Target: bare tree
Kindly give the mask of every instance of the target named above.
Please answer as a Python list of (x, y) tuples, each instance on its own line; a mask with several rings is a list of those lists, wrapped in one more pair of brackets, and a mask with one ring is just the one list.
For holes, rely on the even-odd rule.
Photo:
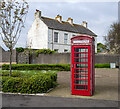
[(109, 35), (105, 36), (106, 45), (107, 47), (110, 51), (110, 53), (116, 54), (120, 54), (120, 23), (113, 23), (110, 27), (110, 31), (109, 29), (108, 34)]
[(24, 26), (25, 21), (27, 13), (28, 13), (28, 9), (29, 7), (28, 3), (24, 0), (20, 0), (20, 2), (19, 2), (16, 0), (1, 0), (0, 5), (0, 26), (1, 30), (0, 34), (4, 43), (6, 46), (10, 51), (10, 77), (11, 75), (11, 71), (12, 55), (12, 51), (18, 40), (20, 36), (21, 31)]

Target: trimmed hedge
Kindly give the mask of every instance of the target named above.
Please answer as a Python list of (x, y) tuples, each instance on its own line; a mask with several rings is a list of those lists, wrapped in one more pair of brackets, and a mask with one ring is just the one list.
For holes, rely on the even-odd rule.
[(106, 64), (95, 64), (95, 68), (110, 68), (110, 64), (108, 63), (104, 63)]
[[(2, 79), (2, 91), (5, 92), (20, 93), (42, 93), (46, 92), (51, 88), (55, 87), (57, 84), (56, 82), (57, 78), (57, 74), (52, 72), (50, 73), (40, 73), (33, 75), (26, 76), (22, 77), (18, 76), (20, 77), (13, 77), (3, 76)], [(23, 73), (22, 75), (24, 75)]]
[[(12, 64), (12, 70), (51, 70), (64, 71), (70, 71), (70, 64)], [(3, 66), (2, 64), (2, 70), (9, 70), (9, 65), (4, 64)]]
[[(70, 71), (71, 67), (70, 64), (12, 64), (12, 70), (50, 70), (65, 71)], [(106, 64), (95, 64), (95, 68), (110, 68), (110, 64), (108, 63), (104, 63)], [(9, 70), (9, 65), (4, 64), (3, 66), (2, 64), (2, 70)]]

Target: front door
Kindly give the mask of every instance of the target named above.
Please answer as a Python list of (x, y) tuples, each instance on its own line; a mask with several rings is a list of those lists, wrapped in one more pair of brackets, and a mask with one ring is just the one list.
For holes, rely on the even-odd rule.
[(75, 45), (77, 46), (72, 46), (72, 66), (71, 64), (72, 70), (72, 94), (75, 95), (90, 95), (90, 46), (79, 46)]

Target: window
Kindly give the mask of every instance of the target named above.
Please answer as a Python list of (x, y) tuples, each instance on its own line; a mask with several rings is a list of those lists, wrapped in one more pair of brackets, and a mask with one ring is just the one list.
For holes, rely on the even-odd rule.
[(54, 49), (54, 51), (58, 51), (58, 49)]
[(69, 35), (65, 33), (64, 36), (64, 44), (67, 44), (68, 36)]
[(58, 43), (58, 32), (54, 32), (54, 42), (57, 43)]
[(73, 34), (72, 37), (77, 36)]
[(68, 52), (68, 50), (66, 49), (64, 49), (64, 52)]

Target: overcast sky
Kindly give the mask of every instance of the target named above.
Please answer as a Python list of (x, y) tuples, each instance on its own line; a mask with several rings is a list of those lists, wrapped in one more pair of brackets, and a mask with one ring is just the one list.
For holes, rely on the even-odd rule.
[[(98, 35), (97, 41), (103, 43), (104, 43), (103, 36), (107, 35), (107, 33), (111, 24), (118, 21), (118, 2), (81, 2), (75, 1), (77, 2), (72, 2), (68, 0), (65, 0), (68, 2), (33, 2), (29, 2), (29, 13), (28, 13), (25, 25), (25, 29), (24, 27), (23, 30), (16, 46), (17, 47), (25, 47), (26, 45), (27, 33), (34, 20), (34, 14), (36, 9), (38, 9), (42, 12), (42, 16), (53, 18), (55, 18), (58, 14), (62, 16), (62, 20), (65, 21), (66, 21), (68, 17), (69, 17), (73, 18), (73, 22), (77, 24), (81, 24), (83, 20), (88, 22), (88, 28), (94, 32), (94, 33)], [(2, 46), (5, 48), (4, 44), (2, 42)]]

